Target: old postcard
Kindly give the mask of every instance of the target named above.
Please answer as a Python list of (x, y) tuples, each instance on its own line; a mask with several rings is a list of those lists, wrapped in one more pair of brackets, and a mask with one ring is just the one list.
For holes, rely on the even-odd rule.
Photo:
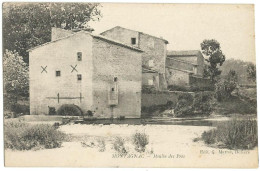
[(25, 3), (5, 2), (3, 6), (3, 72), (4, 94), (4, 136), (5, 166), (76, 167), (154, 167), (219, 168), (258, 168), (258, 150), (257, 117), (254, 5), (200, 4), (84, 3), (65, 3), (51, 2)]

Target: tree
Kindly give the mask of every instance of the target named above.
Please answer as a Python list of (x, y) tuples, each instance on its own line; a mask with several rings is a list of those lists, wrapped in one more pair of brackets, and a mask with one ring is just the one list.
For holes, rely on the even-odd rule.
[(24, 62), (22, 58), (17, 52), (13, 52), (8, 50), (6, 50), (3, 56), (3, 68), (4, 88), (4, 97), (5, 105), (7, 106), (16, 104), (19, 97), (24, 96), (24, 97), (28, 97), (29, 89), (29, 84), (28, 65)]
[(230, 70), (226, 79), (218, 80), (218, 81), (215, 86), (216, 86), (215, 90), (215, 94), (218, 101), (221, 101), (227, 99), (231, 97), (231, 93), (237, 88), (238, 81), (238, 77), (236, 72), (234, 70)]
[(24, 61), (28, 64), (28, 53), (25, 51), (38, 45), (45, 43), (51, 40), (51, 27), (56, 27), (66, 29), (74, 29), (79, 28), (88, 27), (87, 23), (92, 20), (99, 20), (101, 14), (98, 3), (46, 3), (3, 3), (3, 50), (7, 49), (11, 51), (17, 51), (19, 55), (23, 56)]
[(254, 82), (256, 82), (256, 65), (255, 65), (251, 63), (251, 65), (250, 63), (247, 67), (247, 76), (248, 80), (250, 80)]
[(205, 74), (210, 76), (212, 82), (215, 83), (216, 81), (216, 77), (221, 74), (221, 70), (219, 70), (218, 65), (220, 66), (224, 63), (225, 59), (225, 55), (223, 54), (221, 50), (220, 43), (217, 41), (213, 39), (209, 40), (205, 40), (201, 43), (201, 47), (202, 53), (209, 59), (205, 59), (209, 64), (209, 66), (207, 68), (207, 74)]

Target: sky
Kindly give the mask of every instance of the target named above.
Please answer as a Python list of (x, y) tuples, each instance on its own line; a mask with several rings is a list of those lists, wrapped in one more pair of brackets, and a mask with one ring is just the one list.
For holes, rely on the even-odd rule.
[(116, 26), (120, 26), (139, 31), (156, 36), (161, 37), (169, 41), (167, 48), (169, 50), (200, 50), (200, 43), (205, 39), (215, 39), (220, 43), (222, 51), (226, 55), (226, 59), (238, 59), (255, 63), (255, 45), (254, 22), (254, 5), (224, 5), (216, 4), (212, 5), (192, 4), (138, 4), (116, 3), (102, 3), (101, 11), (103, 16), (100, 21), (90, 22), (89, 25), (95, 29), (94, 33), (98, 34)]

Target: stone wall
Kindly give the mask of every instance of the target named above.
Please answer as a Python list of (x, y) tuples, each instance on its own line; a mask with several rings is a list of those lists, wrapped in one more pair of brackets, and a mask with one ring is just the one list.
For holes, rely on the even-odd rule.
[[(30, 114), (48, 114), (48, 106), (57, 108), (56, 110), (63, 104), (73, 104), (77, 105), (84, 110), (88, 110), (92, 105), (92, 41), (92, 36), (82, 33), (77, 33), (79, 34), (64, 39), (41, 46), (29, 52), (30, 59), (29, 62), (30, 96)], [(78, 61), (77, 52), (82, 52), (82, 61)], [(80, 82), (77, 78), (78, 73), (82, 75), (82, 79)], [(60, 76), (56, 77), (56, 71), (60, 71)], [(46, 72), (41, 69), (46, 67)], [(72, 65), (76, 70), (72, 71)], [(82, 99), (80, 101), (80, 94), (82, 95)], [(59, 94), (59, 102), (58, 99), (57, 94)]]
[[(115, 27), (102, 33), (100, 34), (106, 37), (110, 38), (114, 40), (116, 40), (120, 42), (124, 43), (128, 45), (139, 47), (139, 32), (127, 29), (120, 27)], [(132, 45), (131, 42), (131, 38), (136, 38), (136, 45)]]
[(159, 74), (157, 73), (142, 73), (142, 85), (149, 85), (149, 80), (153, 80), (153, 85), (157, 91), (158, 89), (159, 91)]
[[(146, 34), (140, 33), (140, 47), (144, 52), (142, 56), (143, 60), (143, 65), (150, 67), (160, 73), (165, 73), (165, 69), (166, 51), (166, 44), (163, 39), (156, 38)], [(153, 62), (154, 66), (152, 68), (149, 64), (150, 59), (151, 60), (153, 60)]]
[(170, 57), (166, 58), (166, 62), (167, 66), (183, 70), (187, 70), (193, 72), (193, 68), (195, 66), (189, 63), (176, 60), (173, 60), (176, 58), (168, 58)]
[[(140, 118), (141, 112), (141, 95), (142, 73), (142, 53), (133, 50), (109, 43), (105, 41), (97, 39), (94, 39), (93, 44), (93, 103), (92, 110), (96, 112), (96, 116), (107, 118), (112, 116), (115, 117), (125, 116), (127, 118)], [(118, 104), (113, 107), (109, 106), (108, 94), (111, 90), (111, 85), (117, 84), (118, 88)], [(117, 78), (116, 84), (114, 80), (114, 77), (118, 77)]]
[[(167, 104), (168, 101), (170, 101), (174, 103), (178, 103), (177, 102), (179, 95), (186, 93), (188, 93), (190, 92), (171, 92), (165, 91), (167, 92), (161, 92), (149, 94), (146, 94), (142, 93), (142, 107), (148, 107), (156, 105), (163, 105)], [(194, 93), (190, 93), (191, 94), (194, 96)]]
[(210, 79), (206, 78), (195, 77), (195, 76), (190, 75), (189, 79), (190, 85), (190, 86), (197, 87), (206, 88), (204, 87), (209, 87), (213, 86)]
[(189, 86), (189, 77), (190, 73), (187, 72), (174, 69), (166, 68), (166, 78), (168, 87), (170, 85), (186, 86)]
[[(153, 60), (154, 66), (150, 68), (152, 68), (160, 73), (165, 73), (165, 69), (166, 51), (166, 43), (164, 40), (136, 31), (128, 29), (123, 28), (118, 26), (111, 29), (100, 34), (102, 35), (129, 45), (138, 47), (144, 51), (142, 58), (143, 59), (142, 63), (148, 67), (150, 67), (149, 64), (149, 60)], [(136, 45), (132, 45), (131, 42), (131, 38), (136, 38)]]

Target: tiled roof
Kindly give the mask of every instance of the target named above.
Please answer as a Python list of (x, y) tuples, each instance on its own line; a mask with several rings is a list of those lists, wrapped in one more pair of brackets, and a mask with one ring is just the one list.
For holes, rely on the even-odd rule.
[(83, 33), (88, 34), (95, 38), (103, 40), (108, 42), (114, 44), (130, 49), (140, 52), (144, 52), (142, 50), (136, 47), (135, 47), (122, 43), (108, 38), (100, 35), (95, 35), (89, 32), (85, 31), (81, 31), (74, 33), (68, 36), (64, 37), (61, 38), (50, 42), (45, 43), (41, 45), (39, 45), (28, 50), (27, 51), (29, 52), (33, 50), (46, 45), (52, 43), (65, 39), (69, 38), (77, 34)]
[(183, 57), (186, 56), (195, 56), (199, 54), (200, 53), (202, 53), (198, 50), (189, 50), (185, 51), (167, 51), (167, 55), (168, 57), (183, 56)]
[(185, 72), (190, 74), (194, 74), (193, 71), (185, 70), (173, 67), (167, 66), (166, 67), (166, 68), (176, 70), (183, 72)]
[(115, 28), (121, 28), (132, 31), (147, 35), (148, 35), (155, 38), (163, 40), (166, 44), (170, 43), (166, 40), (162, 38), (158, 37), (148, 34), (138, 31), (126, 28), (119, 26), (115, 26), (117, 27), (114, 27), (99, 34), (101, 34), (101, 35), (106, 32)]
[[(170, 57), (168, 57), (166, 58), (177, 62), (184, 63), (192, 65), (198, 66), (198, 64), (194, 63), (184, 60), (182, 60)], [(169, 65), (167, 62), (166, 65)]]

